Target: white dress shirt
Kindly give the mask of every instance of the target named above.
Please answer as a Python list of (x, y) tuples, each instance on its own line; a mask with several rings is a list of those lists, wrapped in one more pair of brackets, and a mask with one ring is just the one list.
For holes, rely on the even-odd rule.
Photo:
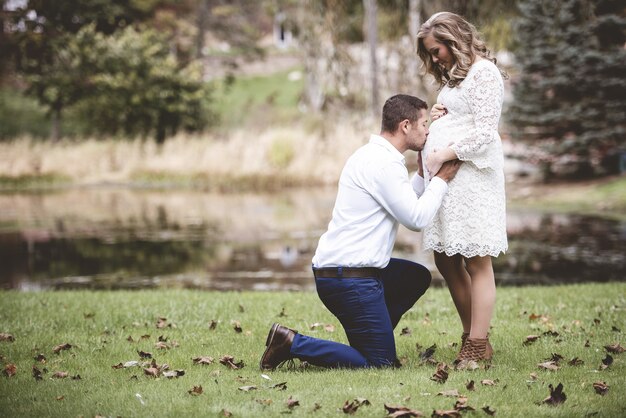
[(355, 152), (348, 160), (341, 173), (336, 200), (328, 230), (321, 237), (315, 254), (312, 261), (314, 267), (369, 267), (384, 268), (389, 262), (395, 241), (399, 222), (411, 230), (418, 230), (424, 227), (431, 221), (438, 210), (448, 187), (447, 183), (439, 177), (434, 177), (424, 191), (424, 179), (416, 173), (410, 182), (404, 156), (386, 139), (377, 135), (371, 135), (370, 141)]

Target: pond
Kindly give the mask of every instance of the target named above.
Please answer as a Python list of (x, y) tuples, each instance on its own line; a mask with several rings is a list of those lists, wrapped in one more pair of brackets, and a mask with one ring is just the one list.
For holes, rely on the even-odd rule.
[[(53, 192), (0, 194), (0, 288), (27, 290), (81, 288), (94, 289), (120, 289), (176, 287), (225, 290), (291, 290), (314, 289), (310, 265), (319, 237), (325, 230), (333, 207), (335, 189), (299, 189), (270, 194), (215, 194), (185, 190), (139, 190), (127, 188), (91, 188), (65, 189)], [(498, 285), (549, 284), (583, 282), (623, 281), (626, 277), (626, 222), (581, 216), (509, 210), (508, 216), (509, 252), (494, 261)], [(393, 255), (420, 262), (432, 270), (435, 285), (442, 283), (430, 252), (422, 251), (420, 234), (400, 227)]]

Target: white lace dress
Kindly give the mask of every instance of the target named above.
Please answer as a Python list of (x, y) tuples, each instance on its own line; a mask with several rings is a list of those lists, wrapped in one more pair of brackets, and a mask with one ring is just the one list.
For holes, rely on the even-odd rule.
[[(489, 60), (480, 60), (472, 65), (465, 80), (455, 88), (443, 87), (436, 101), (447, 108), (448, 114), (430, 124), (430, 132), (424, 149), (423, 162), (430, 152), (450, 146), (464, 162), (456, 176), (449, 184), (449, 190), (436, 216), (423, 232), (424, 248), (451, 255), (458, 254), (468, 257), (491, 255), (496, 256), (508, 249), (506, 230), (505, 186), (503, 168), (503, 154), (501, 140), (497, 131), (503, 100), (503, 80), (498, 68)], [(424, 179), (429, 180), (427, 173)]]

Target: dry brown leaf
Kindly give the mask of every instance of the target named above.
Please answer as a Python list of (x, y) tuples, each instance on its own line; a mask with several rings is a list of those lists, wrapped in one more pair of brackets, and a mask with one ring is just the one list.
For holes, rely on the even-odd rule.
[(140, 358), (145, 359), (149, 359), (153, 357), (152, 354), (152, 353), (138, 350), (137, 352), (140, 357)]
[(299, 401), (292, 398), (290, 395), (286, 402), (286, 405), (290, 410), (298, 406), (299, 406)]
[(287, 382), (282, 382), (273, 385), (269, 387), (270, 389), (285, 390), (287, 389)]
[(612, 365), (613, 361), (613, 357), (611, 355), (607, 354), (605, 358), (602, 361), (602, 363), (600, 367), (601, 370), (605, 370), (607, 368)]
[(193, 386), (193, 388), (189, 390), (188, 389), (188, 393), (194, 396), (195, 396), (199, 395), (203, 393), (203, 389), (201, 385), (197, 386)]
[(158, 377), (160, 373), (160, 371), (158, 368), (154, 367), (144, 368), (144, 374), (154, 377)]
[(573, 357), (568, 363), (568, 365), (573, 366), (579, 366), (585, 364), (583, 363), (585, 362), (577, 357)]
[(455, 409), (451, 409), (453, 410), (434, 410), (432, 416), (431, 414), (432, 417), (453, 418), (460, 418), (461, 416), (461, 412)]
[(44, 354), (41, 353), (34, 357), (34, 360), (43, 364), (45, 364), (47, 360)]
[(476, 409), (472, 407), (468, 405), (467, 406), (468, 398), (466, 397), (462, 396), (457, 399), (457, 400), (453, 408), (461, 412), (469, 411), (473, 411)]
[(240, 333), (243, 331), (241, 325), (239, 321), (232, 321), (231, 323), (235, 332)]
[(523, 345), (529, 345), (533, 343), (538, 339), (541, 337), (537, 335), (529, 335), (529, 337), (528, 335), (523, 343)]
[(32, 375), (35, 380), (42, 380), (43, 378), (42, 373), (43, 372), (36, 367), (37, 366), (32, 366)]
[(491, 416), (495, 415), (496, 411), (489, 406), (484, 406), (486, 407), (481, 408), (485, 413)]
[(244, 386), (238, 387), (238, 390), (245, 391), (243, 392), (248, 392), (253, 390), (257, 390), (258, 389), (257, 386), (253, 385), (247, 385), (249, 386)]
[(495, 386), (498, 381), (498, 379), (494, 380), (486, 379), (482, 380), (481, 379), (481, 384), (488, 386)]
[(165, 350), (170, 349), (170, 346), (166, 343), (162, 341), (159, 341), (155, 343), (155, 348), (158, 349)]
[(607, 382), (594, 382), (593, 385), (593, 387), (596, 393), (601, 395), (603, 396), (608, 392), (609, 386), (605, 383)]
[(272, 399), (268, 399), (270, 398), (266, 399), (256, 399), (255, 401), (260, 404), (266, 406), (272, 405), (271, 404), (273, 403)]
[(4, 366), (4, 373), (8, 378), (12, 377), (16, 374), (17, 370), (17, 366), (14, 364), (10, 363)]
[(156, 324), (156, 328), (161, 329), (172, 325), (168, 325), (167, 320), (165, 317), (159, 317), (157, 320)]
[(439, 363), (437, 366), (436, 371), (432, 377), (429, 379), (435, 381), (442, 384), (448, 379), (448, 372), (449, 368), (446, 363)]
[(225, 417), (232, 417), (232, 413), (229, 411), (225, 409), (222, 409), (220, 413)]
[(619, 343), (615, 343), (610, 345), (605, 345), (604, 347), (607, 352), (614, 354), (620, 354), (625, 351), (624, 347), (622, 347)]
[(68, 374), (70, 373), (62, 371), (58, 371), (54, 373), (53, 373), (51, 377), (54, 378), (63, 379), (61, 378), (66, 378), (70, 375)]
[(555, 389), (552, 384), (549, 384), (550, 396), (543, 400), (542, 403), (546, 403), (546, 404), (554, 406), (559, 404), (564, 403), (567, 397), (563, 391), (563, 386), (560, 382)]
[(64, 395), (59, 395), (61, 396), (57, 396), (55, 399), (58, 401), (64, 400)]
[(350, 403), (347, 399), (342, 407), (342, 411), (347, 414), (353, 414), (357, 411), (360, 406), (367, 405), (365, 406), (370, 405), (370, 403), (367, 399), (363, 398), (356, 398), (351, 402)]
[(537, 367), (542, 368), (547, 370), (556, 371), (560, 368), (559, 367), (554, 361), (545, 361), (547, 362), (539, 363)]
[(469, 391), (474, 391), (475, 389), (475, 384), (474, 380), (470, 380), (466, 385), (466, 389)]
[(384, 406), (388, 413), (387, 417), (397, 418), (406, 417), (422, 417), (425, 415), (421, 411), (415, 410), (402, 406), (391, 406), (384, 403)]
[(146, 335), (143, 335), (139, 338), (142, 340), (146, 340), (151, 338), (152, 337), (148, 334), (144, 334)]
[(194, 364), (207, 365), (209, 365), (213, 363), (214, 362), (214, 358), (209, 356), (199, 356), (201, 357), (196, 357), (192, 359)]
[(314, 412), (320, 409), (321, 409), (321, 405), (319, 403), (315, 402), (312, 410)]
[(61, 351), (66, 350), (68, 350), (72, 348), (72, 345), (68, 343), (64, 343), (59, 345), (58, 345), (53, 348), (53, 352), (57, 354)]
[(530, 377), (532, 380), (536, 380), (538, 379), (538, 375), (537, 374), (533, 372), (534, 373), (530, 373)]
[(0, 333), (0, 341), (14, 342), (15, 340), (14, 336), (8, 333)]
[(218, 324), (218, 321), (216, 320), (211, 320), (211, 321), (208, 326), (210, 330), (215, 330)]
[(185, 375), (185, 371), (181, 369), (175, 369), (177, 370), (167, 371), (162, 373), (163, 376), (167, 378), (177, 378)]
[(331, 333), (335, 331), (335, 326), (331, 324), (327, 324), (324, 326), (324, 330)]
[(402, 336), (406, 336), (411, 335), (411, 331), (409, 327), (406, 327), (402, 329), (400, 335)]
[(243, 368), (245, 365), (243, 361), (235, 362), (234, 357), (229, 355), (225, 355), (219, 360), (221, 364), (225, 365), (229, 367), (234, 370)]

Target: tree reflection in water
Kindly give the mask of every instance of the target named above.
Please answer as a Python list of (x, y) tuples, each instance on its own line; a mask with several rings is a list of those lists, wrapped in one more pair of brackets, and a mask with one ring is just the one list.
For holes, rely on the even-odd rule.
[[(42, 288), (104, 288), (187, 287), (209, 289), (313, 289), (310, 264), (319, 236), (326, 228), (334, 202), (335, 190), (298, 190), (272, 195), (219, 195), (189, 191), (178, 192), (136, 191), (125, 189), (89, 189), (34, 195), (22, 194), (0, 195), (0, 286), (4, 288), (37, 289)], [(626, 276), (626, 256), (623, 249), (626, 238), (626, 223), (584, 216), (512, 212), (508, 215), (509, 251), (493, 261), (499, 285), (546, 284), (592, 281), (622, 281)], [(432, 254), (421, 252), (419, 234), (400, 228), (394, 255), (416, 260), (430, 267), (438, 284), (442, 283), (432, 261)]]

